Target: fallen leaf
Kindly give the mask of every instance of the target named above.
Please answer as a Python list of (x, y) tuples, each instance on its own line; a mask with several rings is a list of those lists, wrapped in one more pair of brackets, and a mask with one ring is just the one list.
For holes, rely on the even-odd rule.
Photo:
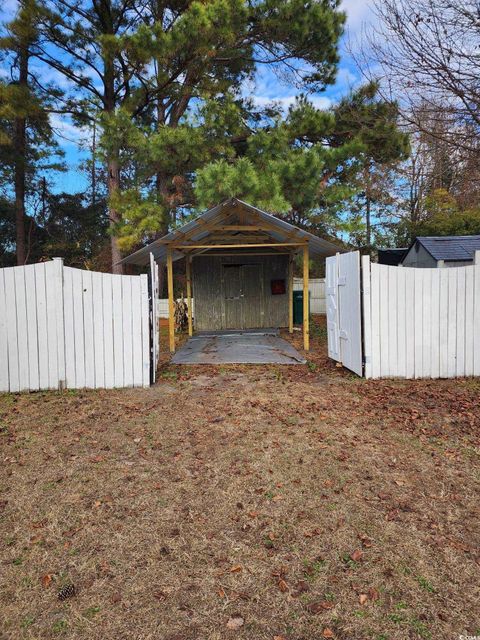
[(311, 613), (316, 614), (330, 609), (334, 607), (334, 603), (333, 603), (329, 601), (321, 601), (319, 602), (315, 602), (308, 605), (308, 609)]
[(362, 606), (366, 604), (368, 600), (368, 595), (364, 593), (361, 593), (359, 596), (359, 602)]
[(374, 588), (370, 588), (368, 592), (368, 595), (371, 601), (376, 601), (380, 598), (378, 590)]
[(217, 591), (217, 593), (220, 598), (224, 598), (226, 594), (225, 595), (225, 591), (221, 588)]
[(47, 519), (46, 519), (32, 523), (31, 527), (35, 529), (42, 528), (48, 523)]
[(273, 635), (273, 640), (286, 640), (286, 637), (282, 635), (275, 635), (274, 637)]
[(241, 572), (243, 569), (242, 565), (235, 565), (230, 569), (230, 573), (234, 573)]
[(365, 548), (369, 548), (372, 546), (372, 542), (370, 538), (363, 534), (360, 534), (358, 537), (362, 544)]
[(287, 592), (288, 590), (288, 586), (285, 580), (284, 579), (280, 579), (278, 583), (279, 590), (283, 593)]
[(298, 597), (302, 594), (307, 592), (311, 589), (310, 588), (306, 581), (299, 581), (296, 586), (296, 591), (292, 593), (293, 598), (294, 597)]
[(272, 500), (273, 502), (277, 502), (283, 500), (283, 496), (281, 495), (277, 495), (273, 496)]
[(363, 555), (363, 551), (359, 549), (356, 549), (350, 556), (351, 560), (355, 562), (359, 562), (362, 559)]
[(50, 574), (45, 574), (41, 579), (42, 585), (44, 588), (48, 588), (52, 581), (52, 575)]
[(226, 624), (227, 628), (233, 630), (237, 630), (243, 626), (244, 624), (244, 618), (238, 615), (234, 616), (230, 617)]
[(334, 634), (332, 630), (329, 628), (325, 628), (322, 634), (324, 638), (334, 638)]
[(387, 513), (385, 517), (386, 520), (389, 521), (393, 521), (397, 519), (399, 515), (399, 510), (397, 509), (393, 509)]

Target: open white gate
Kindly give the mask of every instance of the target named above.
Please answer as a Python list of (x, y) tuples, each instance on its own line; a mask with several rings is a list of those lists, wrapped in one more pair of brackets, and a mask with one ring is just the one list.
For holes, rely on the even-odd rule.
[(328, 336), (328, 352), (330, 357), (361, 376), (362, 372), (362, 342), (360, 253), (356, 252), (340, 254), (327, 258), (326, 263), (327, 328)]

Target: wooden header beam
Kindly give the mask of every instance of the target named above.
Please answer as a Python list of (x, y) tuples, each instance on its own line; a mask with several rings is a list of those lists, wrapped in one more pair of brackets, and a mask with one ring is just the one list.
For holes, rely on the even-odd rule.
[(285, 243), (279, 242), (281, 243), (262, 243), (232, 244), (203, 244), (181, 245), (172, 245), (171, 249), (174, 250), (203, 249), (224, 249), (247, 248), (279, 247), (308, 247), (308, 243), (302, 242), (289, 242)]

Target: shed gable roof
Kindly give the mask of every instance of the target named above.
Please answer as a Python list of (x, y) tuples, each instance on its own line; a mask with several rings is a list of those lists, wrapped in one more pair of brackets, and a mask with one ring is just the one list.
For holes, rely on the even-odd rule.
[[(310, 252), (314, 256), (326, 257), (344, 251), (341, 247), (301, 229), (236, 198), (232, 198), (208, 210), (193, 220), (123, 259), (122, 262), (140, 265), (148, 264), (151, 252), (156, 260), (162, 262), (166, 260), (167, 248), (172, 247), (174, 261), (185, 256), (180, 250), (175, 251), (175, 245), (182, 245), (203, 243), (208, 244), (208, 240), (220, 232), (222, 226), (232, 225), (245, 217), (252, 226), (265, 224), (265, 233), (271, 238), (266, 240), (260, 237), (259, 242), (270, 242), (274, 243), (297, 242), (308, 243)], [(241, 231), (235, 234), (235, 239), (241, 240)]]
[(480, 235), (475, 235), (471, 236), (455, 236), (433, 237), (417, 237), (416, 239), (435, 260), (456, 261), (464, 261), (473, 260), (475, 251), (480, 249)]

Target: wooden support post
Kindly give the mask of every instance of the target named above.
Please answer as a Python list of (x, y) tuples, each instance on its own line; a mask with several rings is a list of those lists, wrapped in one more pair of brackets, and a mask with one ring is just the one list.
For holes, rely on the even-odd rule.
[(289, 325), (289, 331), (292, 335), (293, 331), (293, 286), (294, 258), (292, 253), (289, 257), (288, 276), (288, 303)]
[(175, 329), (174, 306), (173, 277), (173, 268), (172, 251), (169, 247), (167, 250), (167, 277), (168, 297), (169, 319), (169, 346), (171, 354), (175, 352)]
[(192, 260), (191, 256), (186, 256), (186, 276), (187, 294), (188, 316), (188, 331), (189, 337), (193, 335), (192, 309), (191, 284), (191, 270)]
[(304, 348), (305, 351), (309, 351), (309, 250), (307, 244), (303, 249), (303, 326)]

